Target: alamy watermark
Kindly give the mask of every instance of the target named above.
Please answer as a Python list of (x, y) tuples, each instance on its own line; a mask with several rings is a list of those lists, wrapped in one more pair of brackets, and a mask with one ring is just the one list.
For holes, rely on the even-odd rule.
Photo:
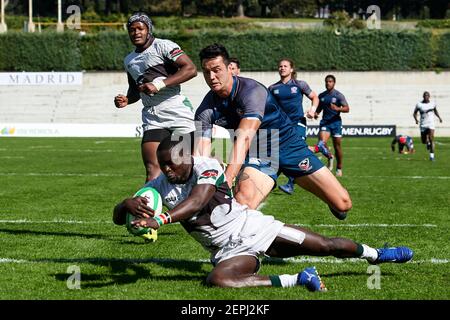
[(366, 12), (367, 16), (366, 23), (368, 29), (381, 29), (381, 10), (379, 6), (375, 5), (371, 5), (367, 8)]
[(71, 5), (67, 7), (66, 13), (71, 15), (67, 18), (66, 22), (67, 28), (73, 30), (80, 30), (81, 28), (81, 9), (79, 6), (75, 5)]
[(81, 289), (81, 270), (79, 266), (75, 265), (70, 265), (67, 269), (67, 273), (71, 275), (67, 278), (66, 284), (67, 288), (71, 290), (76, 290)]
[(381, 288), (381, 270), (379, 266), (375, 265), (370, 265), (367, 269), (367, 274), (371, 274), (370, 275), (367, 280), (367, 288), (371, 290), (375, 290), (373, 289), (380, 290)]

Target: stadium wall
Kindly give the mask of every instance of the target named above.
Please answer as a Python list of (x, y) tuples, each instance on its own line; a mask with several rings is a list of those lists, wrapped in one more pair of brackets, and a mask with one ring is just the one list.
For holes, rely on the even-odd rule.
[[(54, 77), (52, 84), (41, 80), (39, 85), (24, 84), (17, 80), (13, 85), (0, 82), (0, 136), (15, 136), (14, 128), (19, 126), (30, 129), (22, 131), (32, 135), (41, 132), (43, 136), (54, 136), (52, 129), (56, 125), (81, 135), (86, 125), (96, 129), (94, 136), (105, 136), (138, 135), (141, 121), (141, 102), (122, 109), (115, 109), (113, 102), (114, 96), (120, 93), (125, 94), (127, 89), (127, 79), (125, 72), (88, 72), (82, 74), (82, 78)], [(437, 73), (433, 72), (330, 72), (336, 76), (337, 80), (336, 88), (346, 96), (351, 109), (349, 114), (343, 114), (343, 124), (348, 125), (397, 125), (397, 133), (419, 136), (419, 130), (412, 117), (414, 106), (421, 99), (423, 91), (430, 91), (432, 99), (436, 100), (439, 112), (444, 121), (442, 124), (436, 122), (436, 136), (450, 136), (450, 91), (448, 85), (450, 81), (450, 72)], [(197, 77), (184, 84), (182, 91), (191, 101), (194, 107), (198, 107), (208, 89), (200, 72)], [(312, 89), (319, 93), (324, 90), (324, 78), (329, 72), (301, 72), (298, 78), (308, 82)], [(241, 76), (254, 78), (267, 86), (279, 80), (277, 72), (243, 72)], [(310, 102), (305, 97), (304, 106), (309, 106)], [(318, 121), (309, 121), (310, 125), (318, 125)], [(78, 82), (67, 83), (73, 78)], [(60, 82), (54, 83), (58, 78)]]

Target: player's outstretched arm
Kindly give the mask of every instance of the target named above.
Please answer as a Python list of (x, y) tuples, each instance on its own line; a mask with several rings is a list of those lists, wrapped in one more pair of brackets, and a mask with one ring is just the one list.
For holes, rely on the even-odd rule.
[(251, 119), (243, 118), (240, 122), (238, 129), (236, 131), (236, 138), (228, 161), (228, 165), (226, 169), (225, 174), (228, 184), (231, 188), (233, 181), (239, 172), (243, 164), (253, 138), (259, 128), (261, 121), (253, 118)]
[[(201, 210), (210, 200), (213, 196), (216, 191), (216, 187), (211, 184), (200, 184), (195, 186), (194, 186), (189, 197), (188, 197), (171, 210), (170, 210), (163, 214), (169, 215), (170, 223), (172, 223), (188, 219)], [(154, 229), (158, 229), (160, 225), (154, 218), (148, 218), (146, 219), (136, 220), (131, 223), (142, 227), (150, 227)], [(156, 219), (159, 217), (155, 217)]]

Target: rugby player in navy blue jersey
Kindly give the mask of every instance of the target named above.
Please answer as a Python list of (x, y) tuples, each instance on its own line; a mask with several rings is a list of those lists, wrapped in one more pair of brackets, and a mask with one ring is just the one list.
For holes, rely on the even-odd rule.
[[(278, 70), (280, 77), (280, 81), (272, 85), (268, 88), (270, 92), (275, 98), (279, 105), (288, 116), (304, 141), (306, 140), (307, 132), (307, 123), (303, 108), (303, 95), (307, 96), (312, 102), (311, 106), (307, 112), (307, 117), (312, 119), (319, 104), (319, 100), (317, 95), (309, 86), (305, 81), (296, 79), (296, 73), (293, 60), (287, 58), (283, 58), (278, 63)], [(319, 142), (315, 145), (308, 148), (315, 153), (320, 152), (328, 159), (332, 157), (331, 153), (323, 142), (319, 140)], [(294, 190), (294, 177), (288, 177), (288, 183), (278, 187), (284, 192), (288, 194), (292, 194)]]
[[(333, 214), (339, 219), (344, 219), (352, 206), (351, 200), (347, 191), (334, 176), (310, 150), (293, 125), (290, 119), (277, 103), (266, 87), (252, 79), (232, 75), (227, 50), (222, 45), (214, 44), (201, 50), (200, 57), (204, 79), (211, 89), (204, 98), (195, 115), (197, 134), (202, 136), (196, 141), (196, 155), (211, 156), (211, 139), (214, 124), (233, 130), (233, 146), (225, 173), (227, 182), (231, 187), (236, 178), (235, 196), (237, 201), (254, 210), (263, 201), (275, 185), (279, 173), (294, 177), (298, 185), (314, 194), (328, 204)], [(257, 136), (261, 142), (255, 146), (253, 139)], [(264, 134), (270, 137), (262, 144)], [(260, 150), (267, 147), (266, 154)], [(274, 148), (276, 143), (280, 149)]]
[[(325, 83), (326, 91), (319, 94), (319, 106), (316, 112), (317, 116), (322, 110), (323, 112), (322, 118), (320, 122), (319, 139), (326, 144), (331, 135), (335, 151), (337, 163), (336, 166), (336, 176), (342, 176), (342, 168), (343, 154), (341, 145), (342, 137), (342, 121), (340, 113), (348, 113), (350, 109), (348, 104), (343, 94), (335, 89), (336, 78), (332, 75), (327, 75), (325, 78)], [(332, 160), (329, 163), (329, 169), (332, 170)]]

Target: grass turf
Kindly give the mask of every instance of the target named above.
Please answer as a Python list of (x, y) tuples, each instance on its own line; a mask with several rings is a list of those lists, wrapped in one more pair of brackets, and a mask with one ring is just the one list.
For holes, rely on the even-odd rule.
[[(324, 235), (346, 237), (377, 247), (387, 242), (392, 245), (408, 245), (415, 250), (414, 263), (380, 265), (381, 276), (380, 289), (368, 289), (369, 275), (367, 262), (351, 260), (340, 263), (332, 257), (315, 261), (298, 259), (283, 261), (272, 260), (263, 262), (260, 274), (295, 274), (310, 264), (316, 266), (329, 290), (322, 294), (311, 294), (301, 287), (288, 289), (270, 288), (222, 289), (205, 287), (204, 280), (212, 267), (208, 262), (209, 254), (177, 224), (161, 227), (157, 243), (145, 244), (142, 239), (129, 235), (124, 227), (115, 226), (111, 221), (111, 213), (114, 205), (140, 188), (144, 180), (144, 170), (140, 159), (140, 139), (2, 138), (0, 144), (0, 299), (304, 299), (449, 299), (450, 219), (449, 176), (450, 138), (437, 138), (436, 161), (431, 163), (425, 148), (416, 137), (417, 154), (401, 155), (390, 151), (390, 138), (345, 138), (343, 142), (345, 161), (341, 183), (349, 190), (354, 206), (344, 223), (335, 219), (324, 204), (311, 194), (297, 187), (293, 196), (288, 196), (277, 190), (273, 191), (262, 211), (288, 223), (300, 224)], [(70, 266), (76, 266), (81, 272), (81, 290), (70, 290), (67, 285), (73, 278)], [(278, 183), (283, 183), (287, 180), (282, 176)]]

